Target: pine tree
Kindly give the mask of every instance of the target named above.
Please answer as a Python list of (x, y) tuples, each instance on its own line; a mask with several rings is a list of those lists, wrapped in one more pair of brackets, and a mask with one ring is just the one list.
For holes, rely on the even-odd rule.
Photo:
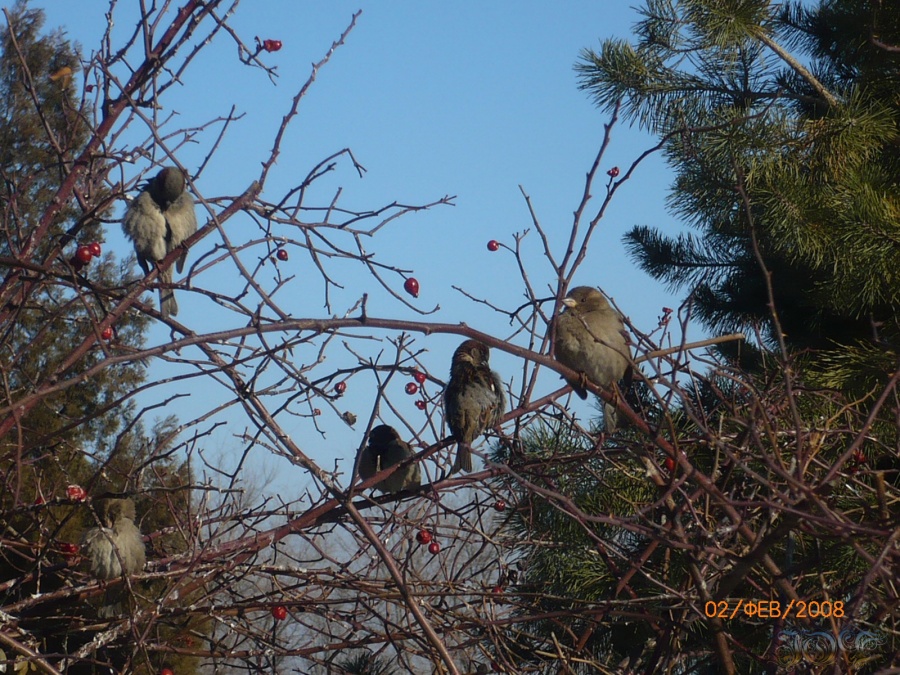
[[(91, 333), (104, 314), (103, 298), (88, 291), (89, 287), (122, 284), (125, 270), (108, 255), (80, 268), (71, 262), (76, 244), (102, 243), (101, 218), (109, 208), (109, 195), (99, 191), (93, 195), (99, 209), (85, 214), (70, 203), (61, 210), (44, 236), (36, 237), (37, 227), (78, 151), (91, 133), (73, 82), (80, 68), (78, 53), (59, 32), (41, 36), (43, 14), (20, 1), (9, 14), (10, 23), (0, 34), (0, 153), (3, 182), (0, 191), (3, 218), (0, 255), (7, 270), (2, 287), (3, 313), (0, 337), (5, 383), (0, 399), (4, 406), (23, 397), (35, 381), (55, 371), (82, 337)], [(17, 428), (1, 441), (3, 462), (24, 460), (15, 474), (19, 484), (6, 486), (5, 497), (29, 503), (41, 494), (58, 488), (57, 471), (69, 474), (58, 479), (76, 482), (84, 479), (83, 451), (101, 447), (118, 426), (124, 413), (117, 402), (143, 378), (143, 366), (128, 364), (104, 370), (57, 394), (47, 395), (19, 421)], [(130, 317), (116, 326), (115, 338), (124, 343), (139, 344), (147, 321)], [(99, 348), (72, 366), (69, 375), (87, 372), (105, 357)]]
[(900, 298), (898, 230), (898, 102), (895, 95), (900, 54), (888, 45), (900, 42), (900, 9), (888, 4), (831, 0), (809, 8), (800, 3), (678, 1), (648, 0), (636, 30), (637, 44), (608, 39), (598, 52), (586, 50), (578, 66), (582, 85), (606, 111), (621, 103), (624, 117), (667, 139), (665, 152), (676, 177), (669, 200), (672, 211), (699, 232), (672, 237), (647, 226), (634, 227), (625, 240), (635, 258), (652, 276), (691, 292), (699, 316), (712, 331), (760, 330), (765, 347), (774, 347), (780, 338), (769, 307), (770, 286), (785, 343), (794, 350), (830, 350), (820, 361), (828, 384), (840, 385), (858, 376), (867, 384), (885, 370), (892, 371), (900, 336), (895, 309)]

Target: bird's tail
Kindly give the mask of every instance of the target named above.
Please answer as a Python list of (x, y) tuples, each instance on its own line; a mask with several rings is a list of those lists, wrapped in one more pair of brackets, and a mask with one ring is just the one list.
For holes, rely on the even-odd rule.
[(616, 407), (608, 403), (604, 404), (604, 425), (606, 433), (611, 434), (617, 430), (618, 426), (618, 412)]
[(572, 387), (574, 392), (577, 396), (583, 400), (587, 400), (587, 391), (584, 387), (582, 382), (580, 384), (578, 380), (570, 381), (572, 380), (566, 380), (568, 384)]
[(471, 449), (468, 444), (458, 443), (457, 448), (457, 453), (451, 473), (455, 473), (461, 470), (463, 472), (472, 472), (472, 454)]
[[(178, 311), (178, 307), (173, 288), (159, 288), (160, 308), (161, 314), (165, 317), (177, 315)], [(158, 280), (162, 283), (168, 284), (172, 284), (173, 280), (173, 275), (171, 267), (160, 272)]]

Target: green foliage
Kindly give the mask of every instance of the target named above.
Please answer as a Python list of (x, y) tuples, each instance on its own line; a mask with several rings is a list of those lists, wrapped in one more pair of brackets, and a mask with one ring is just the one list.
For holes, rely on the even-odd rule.
[[(882, 470), (896, 467), (896, 422), (890, 410), (882, 409), (869, 426), (869, 442), (851, 454), (847, 449), (864, 422), (858, 401), (849, 402), (834, 392), (810, 391), (792, 394), (785, 390), (782, 365), (763, 358), (752, 376), (721, 365), (708, 378), (696, 375), (671, 398), (664, 387), (645, 381), (627, 397), (651, 428), (690, 462), (690, 473), (667, 459), (646, 435), (629, 428), (602, 443), (592, 443), (575, 424), (534, 425), (522, 433), (520, 450), (498, 449), (494, 461), (508, 464), (524, 482), (498, 478), (498, 491), (513, 491), (517, 505), (504, 526), (516, 548), (511, 556), (525, 571), (514, 590), (513, 625), (504, 635), (505, 662), (540, 672), (558, 672), (560, 659), (578, 674), (620, 669), (627, 663), (638, 672), (653, 672), (664, 663), (692, 672), (715, 671), (731, 660), (740, 672), (757, 672), (778, 641), (767, 622), (743, 613), (724, 628), (741, 650), (727, 647), (728, 659), (714, 649), (717, 628), (706, 613), (706, 602), (737, 599), (784, 599), (756, 549), (786, 577), (799, 599), (848, 603), (865, 587), (868, 601), (849, 626), (879, 626), (892, 601), (890, 573), (872, 578), (872, 563), (891, 535), (899, 512)], [(888, 651), (867, 654), (883, 666)], [(804, 426), (798, 433), (790, 400)], [(710, 482), (711, 489), (699, 489), (698, 476)], [(737, 525), (755, 534), (749, 542)], [(841, 534), (849, 526), (855, 535)]]
[[(0, 255), (21, 259), (49, 271), (36, 279), (23, 273), (6, 279), (6, 294), (15, 300), (6, 303), (0, 345), (6, 382), (2, 397), (3, 404), (18, 399), (37, 381), (58, 369), (71, 350), (93, 332), (105, 311), (102, 297), (87, 294), (84, 277), (100, 286), (114, 286), (123, 282), (125, 270), (116, 265), (111, 256), (93, 262), (78, 275), (67, 262), (75, 248), (55, 258), (59, 249), (77, 235), (77, 242), (103, 241), (101, 225), (96, 216), (82, 216), (74, 204), (62, 207), (46, 232), (40, 228), (44, 213), (91, 132), (76, 95), (73, 79), (80, 70), (78, 53), (59, 32), (41, 36), (43, 14), (19, 1), (10, 13), (10, 23), (0, 34), (0, 173), (3, 178), (0, 195), (3, 217), (0, 235)], [(142, 368), (133, 364), (106, 369), (76, 386), (46, 398), (22, 420), (14, 439), (0, 439), (5, 447), (19, 446), (21, 451), (63, 441), (74, 447), (112, 434), (122, 414), (110, 414), (110, 408), (144, 376)], [(124, 343), (139, 344), (147, 320), (127, 317), (118, 324), (116, 338)], [(67, 371), (71, 374), (84, 373), (97, 365), (106, 355), (95, 349)]]
[[(26, 3), (19, 0), (9, 12), (11, 25), (0, 30), (0, 47), (2, 54), (0, 65), (0, 165), (4, 179), (0, 192), (5, 217), (3, 237), (0, 241), (0, 255), (13, 255), (29, 245), (29, 236), (35, 221), (52, 198), (60, 181), (64, 177), (75, 154), (88, 138), (89, 130), (75, 93), (74, 76), (80, 69), (80, 56), (59, 31), (40, 36), (44, 19), (42, 11), (29, 9)], [(54, 225), (54, 237), (60, 233), (60, 226), (76, 214), (73, 206), (62, 209)], [(46, 251), (53, 243), (49, 239), (40, 242)]]
[[(900, 341), (896, 308), (900, 299), (900, 205), (898, 201), (900, 100), (896, 97), (900, 54), (889, 46), (900, 43), (900, 9), (890, 4), (830, 0), (816, 4), (694, 0), (647, 0), (633, 46), (617, 39), (605, 41), (599, 52), (585, 51), (577, 67), (582, 85), (605, 111), (620, 103), (623, 117), (666, 139), (665, 154), (676, 175), (669, 201), (672, 211), (698, 231), (673, 237), (646, 226), (635, 227), (625, 238), (631, 254), (648, 273), (692, 294), (698, 316), (712, 331), (760, 331), (764, 347), (778, 344), (770, 308), (768, 280), (788, 347), (798, 350), (815, 349), (828, 355), (807, 361), (828, 385), (851, 386), (861, 377), (847, 368), (862, 359), (865, 343), (889, 346), (893, 352)], [(871, 43), (872, 30), (887, 47)], [(860, 349), (855, 357), (845, 358), (846, 352)], [(782, 45), (799, 50), (792, 57)]]
[[(35, 382), (60, 369), (74, 347), (96, 331), (95, 322), (103, 316), (102, 302), (85, 294), (71, 267), (43, 257), (57, 250), (65, 227), (78, 229), (87, 240), (100, 239), (100, 222), (81, 223), (73, 208), (64, 208), (46, 236), (39, 236), (39, 223), (67, 170), (67, 163), (87, 140), (90, 131), (79, 111), (71, 75), (59, 76), (62, 69), (78, 72), (78, 54), (59, 33), (40, 36), (43, 14), (19, 2), (10, 13), (10, 25), (0, 32), (0, 107), (0, 143), (2, 182), (0, 193), (3, 215), (0, 254), (25, 259), (36, 267), (29, 275), (15, 269), (5, 280), (4, 292), (13, 300), (4, 304), (0, 348), (5, 385), (0, 398), (4, 406), (25, 396)], [(107, 356), (96, 348), (67, 368), (68, 375), (86, 374), (77, 385), (47, 395), (30, 412), (19, 418), (17, 427), (0, 441), (0, 466), (4, 480), (0, 506), (5, 511), (33, 502), (40, 495), (49, 498), (63, 494), (67, 483), (88, 483), (90, 466), (83, 453), (92, 445), (102, 447), (129, 410), (120, 400), (143, 379), (143, 367), (124, 364), (86, 376)], [(121, 283), (124, 271), (109, 256), (85, 269), (84, 275), (103, 285)], [(117, 340), (139, 344), (147, 321), (130, 318), (119, 322)], [(54, 269), (37, 273), (50, 264)]]
[[(530, 428), (522, 434), (522, 455), (511, 455), (505, 450), (499, 450), (495, 460), (516, 466), (530, 464), (537, 468), (533, 476), (526, 467), (518, 469), (538, 490), (518, 484), (504, 488), (514, 490), (519, 506), (506, 524), (511, 540), (521, 542), (514, 554), (526, 571), (520, 586), (520, 610), (516, 612), (523, 619), (509, 635), (517, 648), (518, 663), (541, 663), (532, 648), (553, 640), (552, 635), (563, 625), (576, 635), (595, 630), (586, 649), (593, 654), (606, 653), (612, 664), (627, 655), (628, 649), (624, 643), (617, 644), (616, 634), (630, 622), (616, 611), (597, 613), (595, 604), (613, 596), (620, 568), (646, 546), (648, 539), (637, 530), (622, 529), (620, 519), (630, 519), (655, 499), (655, 489), (645, 480), (643, 468), (632, 458), (623, 456), (613, 463), (594, 454), (581, 433), (562, 424), (555, 426), (541, 425)], [(534, 614), (552, 616), (547, 620), (530, 620), (525, 617)], [(600, 630), (596, 630), (600, 615), (609, 622)], [(599, 542), (609, 543), (615, 554), (611, 556)], [(632, 626), (626, 629), (633, 636), (636, 629)]]
[(391, 675), (394, 671), (385, 663), (376, 656), (368, 652), (360, 652), (345, 657), (338, 660), (336, 664), (340, 672), (349, 675)]

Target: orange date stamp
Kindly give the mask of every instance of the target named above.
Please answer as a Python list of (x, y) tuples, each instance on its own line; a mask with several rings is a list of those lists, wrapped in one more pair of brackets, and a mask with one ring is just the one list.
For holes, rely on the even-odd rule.
[(801, 619), (838, 618), (844, 618), (844, 602), (840, 600), (834, 601), (814, 601), (792, 600), (788, 602), (783, 602), (776, 600), (761, 600), (734, 599), (705, 602), (704, 611), (707, 618), (715, 618), (728, 620), (742, 618), (774, 619), (789, 618)]

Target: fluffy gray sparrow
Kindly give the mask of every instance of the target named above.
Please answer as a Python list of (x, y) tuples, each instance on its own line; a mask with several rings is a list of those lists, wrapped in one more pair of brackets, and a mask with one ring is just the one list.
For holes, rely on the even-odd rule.
[[(622, 318), (601, 292), (594, 288), (581, 286), (571, 290), (562, 302), (567, 307), (557, 318), (555, 345), (555, 358), (564, 365), (583, 374), (588, 380), (607, 389), (624, 378), (631, 379), (631, 355)], [(606, 431), (610, 433), (615, 431), (617, 424), (616, 406), (606, 403), (604, 407), (604, 422)], [(586, 399), (587, 393), (583, 381), (568, 381), (581, 399)]]
[(457, 453), (452, 472), (460, 470), (467, 472), (472, 471), (471, 443), (483, 432), (498, 425), (506, 409), (506, 401), (499, 375), (489, 368), (489, 347), (476, 340), (466, 340), (457, 349), (452, 358), (450, 378), (444, 393), (445, 418), (454, 438), (458, 444)]
[[(130, 499), (105, 498), (94, 500), (94, 507), (101, 526), (87, 529), (82, 536), (82, 551), (89, 561), (91, 574), (101, 580), (109, 580), (135, 574), (141, 571), (145, 564), (145, 550), (140, 531), (134, 522), (135, 514), (134, 502)], [(106, 618), (120, 614), (122, 610), (121, 599), (125, 596), (122, 587), (108, 590), (104, 604), (98, 612), (99, 616)]]
[[(378, 425), (371, 430), (367, 444), (359, 454), (359, 476), (366, 481), (380, 471), (396, 465), (415, 454), (410, 445), (401, 440), (399, 433), (390, 425)], [(413, 463), (395, 472), (374, 486), (383, 493), (393, 493), (419, 486), (421, 482), (419, 463)]]
[[(182, 171), (174, 167), (165, 167), (150, 181), (145, 188), (129, 205), (122, 223), (124, 232), (133, 243), (138, 261), (145, 274), (150, 272), (151, 264), (162, 260), (197, 230), (197, 223), (193, 200), (185, 188), (185, 179)], [(160, 311), (164, 317), (177, 314), (178, 308), (172, 288), (160, 288)], [(170, 285), (174, 277), (170, 267), (159, 274), (159, 281)], [(178, 273), (183, 271), (187, 253), (186, 247), (176, 264)]]

